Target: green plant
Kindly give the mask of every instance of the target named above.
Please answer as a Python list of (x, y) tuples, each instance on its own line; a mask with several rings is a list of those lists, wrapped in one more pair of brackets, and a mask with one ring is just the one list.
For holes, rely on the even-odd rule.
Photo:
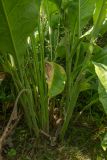
[(16, 156), (16, 150), (13, 148), (11, 148), (8, 152), (7, 154), (9, 158), (12, 158)]
[[(92, 62), (93, 60), (97, 61), (101, 61), (102, 57), (102, 62), (103, 64), (104, 60), (103, 54), (100, 58), (100, 53), (105, 51), (104, 50), (106, 49), (101, 48), (96, 45), (97, 43), (97, 39), (99, 36), (99, 34), (104, 34), (106, 31), (106, 25), (107, 27), (106, 19), (107, 13), (106, 15), (107, 7), (107, 1), (105, 0), (97, 0), (99, 1), (93, 0), (86, 0), (88, 1), (82, 0), (75, 0), (77, 1), (71, 0), (73, 1), (62, 1), (61, 5), (59, 7), (60, 21), (59, 21), (61, 26), (63, 26), (63, 37), (59, 37), (63, 39), (61, 43), (65, 50), (66, 68), (67, 79), (66, 88), (65, 110), (64, 115), (64, 121), (60, 134), (62, 138), (63, 138), (67, 129), (74, 110), (76, 106), (77, 100), (81, 92), (84, 91), (91, 89), (91, 90), (95, 88), (94, 87), (91, 82), (95, 76), (94, 67), (93, 69)], [(95, 50), (99, 50), (99, 57), (96, 56), (97, 51)], [(89, 24), (91, 21), (91, 30)], [(58, 5), (55, 0), (56, 5), (58, 6)]]
[[(1, 20), (0, 33), (0, 53), (1, 51), (0, 60), (4, 70), (12, 75), (12, 76), (17, 93), (24, 89), (25, 91), (20, 98), (20, 103), (22, 104), (29, 129), (34, 131), (37, 138), (41, 129), (48, 133), (49, 131), (49, 99), (58, 94), (61, 93), (64, 88), (64, 81), (66, 81), (66, 75), (63, 68), (59, 65), (55, 63), (51, 62), (45, 61), (45, 54), (44, 47), (45, 39), (44, 35), (45, 27), (45, 21), (43, 22), (42, 8), (39, 1), (32, 0), (32, 1), (28, 0), (18, 1), (19, 2), (8, 1), (6, 0), (4, 1), (0, 0), (0, 16)], [(53, 87), (53, 85), (55, 86), (58, 82), (60, 87), (58, 90)], [(61, 80), (57, 77), (62, 77)]]
[[(34, 131), (36, 136), (38, 137), (41, 130), (42, 130), (49, 134), (49, 127), (50, 103), (51, 99), (62, 92), (61, 101), (63, 101), (63, 114), (63, 123), (60, 132), (60, 138), (63, 138), (66, 132), (74, 110), (76, 106), (79, 95), (83, 91), (96, 89), (96, 72), (100, 80), (99, 87), (99, 91), (100, 99), (106, 112), (106, 102), (102, 96), (101, 98), (102, 93), (106, 95), (106, 85), (104, 77), (104, 82), (100, 76), (106, 75), (106, 66), (98, 63), (105, 63), (106, 52), (106, 48), (102, 48), (97, 45), (97, 40), (100, 34), (104, 34), (107, 30), (107, 0), (58, 0), (24, 0), (20, 1), (0, 0), (0, 17), (1, 21), (0, 30), (0, 61), (5, 71), (11, 73), (17, 93), (24, 89), (27, 89), (20, 98), (20, 103), (22, 104), (29, 128)], [(100, 68), (102, 73), (97, 72)], [(95, 71), (93, 70), (95, 65)], [(93, 103), (91, 102), (88, 106)], [(66, 71), (65, 74), (64, 67)], [(96, 103), (95, 99), (94, 103)]]
[(4, 1), (0, 0), (0, 17), (1, 21), (0, 34), (1, 34), (0, 41), (0, 52), (3, 54), (1, 58), (2, 64), (5, 71), (9, 72), (12, 76), (17, 92), (25, 88), (29, 89), (28, 90), (28, 92), (24, 93), (24, 94), (21, 98), (21, 103), (23, 104), (25, 115), (26, 116), (29, 127), (33, 129), (34, 128), (35, 133), (38, 137), (38, 132), (39, 132), (37, 124), (36, 116), (36, 112), (34, 112), (34, 102), (33, 95), (31, 89), (30, 81), (27, 76), (27, 73), (24, 71), (26, 66), (26, 62), (23, 57), (26, 57), (27, 42), (26, 40), (28, 36), (34, 29), (37, 22), (35, 18), (36, 17), (38, 18), (39, 3), (35, 3), (35, 1), (17, 1), (19, 2), (13, 1)]

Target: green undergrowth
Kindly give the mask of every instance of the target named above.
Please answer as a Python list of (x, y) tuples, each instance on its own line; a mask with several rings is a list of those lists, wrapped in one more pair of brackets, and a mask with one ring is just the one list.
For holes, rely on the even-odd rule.
[[(89, 97), (92, 98), (91, 94), (94, 95), (93, 93), (87, 92), (88, 93), (84, 94), (83, 93), (79, 96), (76, 109), (74, 110), (74, 114), (70, 122), (67, 133), (63, 142), (57, 141), (56, 146), (52, 147), (48, 138), (42, 135), (41, 136), (39, 140), (35, 138), (34, 133), (30, 132), (23, 117), (21, 119), (17, 127), (12, 131), (11, 135), (7, 138), (6, 143), (3, 149), (3, 154), (4, 160), (102, 160), (102, 159), (106, 160), (107, 158), (107, 152), (103, 151), (102, 147), (101, 146), (101, 141), (106, 131), (107, 118), (99, 101), (97, 103), (85, 108), (83, 107), (90, 103), (90, 101)], [(12, 107), (6, 110), (6, 116), (0, 119), (0, 133), (1, 135), (3, 131), (3, 127), (4, 129), (7, 123), (12, 110)], [(57, 107), (61, 105), (61, 103), (59, 103), (60, 96), (58, 96), (56, 100), (56, 105)], [(2, 114), (3, 115), (4, 115), (2, 109), (0, 109), (0, 118)], [(4, 103), (1, 103), (1, 108), (3, 107), (2, 104)], [(80, 115), (81, 111), (83, 111), (82, 114), (81, 113)]]
[[(103, 122), (102, 123), (102, 127), (97, 125), (96, 121), (93, 120), (95, 120), (95, 116), (93, 110), (90, 116), (89, 117), (89, 113), (87, 117), (87, 113), (88, 113), (90, 109), (84, 113), (84, 116), (80, 117), (79, 120), (74, 123), (69, 125), (68, 133), (66, 134), (65, 141), (63, 142), (57, 142), (57, 143), (53, 148), (50, 144), (49, 140), (45, 137), (41, 136), (40, 140), (35, 139), (34, 135), (31, 133), (29, 133), (29, 131), (25, 124), (23, 126), (23, 117), (22, 119), (17, 127), (10, 137), (7, 140), (7, 142), (3, 150), (3, 154), (5, 158), (5, 160), (103, 160), (101, 159), (107, 160), (107, 155), (106, 157), (107, 152), (104, 152), (101, 147), (101, 137), (103, 133), (102, 130), (104, 129), (106, 121), (107, 121), (105, 118)], [(99, 116), (97, 113), (97, 117), (99, 118)]]

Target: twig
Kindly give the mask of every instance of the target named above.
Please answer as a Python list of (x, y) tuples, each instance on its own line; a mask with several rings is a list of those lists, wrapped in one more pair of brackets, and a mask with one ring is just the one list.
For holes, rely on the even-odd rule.
[(14, 107), (9, 120), (6, 127), (5, 128), (5, 129), (1, 137), (0, 138), (0, 157), (1, 159), (0, 160), (3, 159), (1, 155), (3, 146), (4, 146), (6, 139), (10, 134), (15, 127), (19, 121), (22, 115), (22, 114), (17, 115), (17, 104), (20, 97), (23, 92), (27, 91), (27, 89), (22, 89), (19, 93), (17, 97), (15, 102)]
[(57, 136), (53, 137), (42, 130), (40, 130), (40, 133), (46, 137), (50, 142), (50, 144), (52, 147), (56, 146), (57, 137), (55, 137)]

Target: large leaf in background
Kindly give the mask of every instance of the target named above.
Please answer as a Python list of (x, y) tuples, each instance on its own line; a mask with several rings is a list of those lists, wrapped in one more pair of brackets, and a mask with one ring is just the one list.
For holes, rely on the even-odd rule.
[(55, 1), (47, 0), (43, 0), (41, 4), (42, 12), (43, 10), (43, 15), (45, 15), (46, 16), (48, 21), (49, 27), (52, 27), (49, 29), (53, 28), (54, 30), (54, 27), (57, 27), (59, 22), (59, 9), (56, 3), (53, 2)]
[(83, 29), (84, 27), (84, 25), (88, 24), (89, 21), (93, 14), (94, 9), (95, 5), (95, 0), (71, 0), (73, 1), (69, 1), (68, 10), (68, 25), (69, 23), (72, 28), (71, 28), (73, 31), (76, 26), (77, 28), (77, 32), (79, 29), (79, 31)]
[(35, 27), (39, 9), (39, 1), (37, 0), (0, 0), (0, 51), (2, 54), (6, 54), (8, 53), (12, 55), (15, 60), (19, 65), (23, 64), (24, 55), (26, 51), (26, 47), (27, 39), (28, 35), (33, 31)]
[(107, 0), (96, 0), (96, 5), (93, 17), (94, 25), (93, 31), (92, 34), (94, 37), (95, 38), (98, 36), (99, 32), (103, 32), (103, 34), (106, 30), (107, 32)]
[(104, 108), (106, 115), (107, 113), (107, 66), (103, 64), (99, 63), (95, 63), (94, 61), (95, 71), (99, 79), (99, 84), (98, 89), (99, 95), (99, 99), (101, 102)]
[[(49, 15), (47, 16), (52, 16), (52, 14), (56, 14), (59, 10), (57, 5), (55, 5), (57, 4), (52, 1), (48, 0), (43, 0), (42, 2), (42, 6), (43, 10), (46, 10), (44, 11)], [(47, 12), (48, 12), (49, 13), (47, 13)]]
[(89, 21), (93, 14), (95, 7), (95, 0), (79, 0), (79, 4), (80, 16), (80, 27), (82, 30), (85, 26), (84, 25), (88, 24)]
[(48, 95), (50, 98), (55, 96), (59, 94), (63, 91), (65, 85), (66, 79), (66, 74), (62, 66), (59, 65), (53, 62), (46, 62), (46, 72), (48, 87)]

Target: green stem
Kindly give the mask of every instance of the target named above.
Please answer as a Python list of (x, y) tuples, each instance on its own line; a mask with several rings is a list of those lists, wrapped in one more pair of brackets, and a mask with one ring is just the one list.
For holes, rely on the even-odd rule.
[(66, 113), (64, 122), (61, 130), (60, 137), (62, 140), (64, 137), (65, 133), (67, 130), (70, 120), (72, 116), (72, 114), (74, 110), (76, 104), (79, 94), (80, 90), (79, 92), (79, 83), (76, 83), (76, 81), (71, 91), (71, 98), (68, 108), (67, 113)]

